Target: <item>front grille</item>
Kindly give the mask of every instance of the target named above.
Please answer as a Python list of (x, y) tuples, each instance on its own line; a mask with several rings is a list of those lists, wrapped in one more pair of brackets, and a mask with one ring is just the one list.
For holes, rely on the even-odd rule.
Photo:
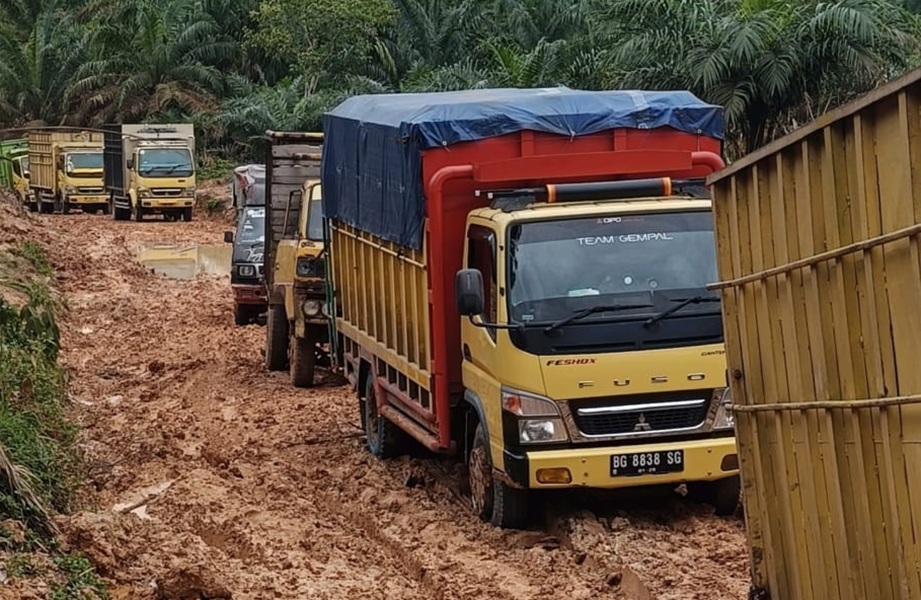
[(78, 187), (78, 192), (82, 194), (100, 194), (104, 191), (102, 187)]
[(180, 196), (182, 192), (182, 189), (174, 188), (152, 188), (150, 191), (153, 196), (160, 197), (173, 197)]
[(697, 428), (705, 422), (710, 403), (705, 399), (695, 399), (670, 402), (663, 402), (660, 407), (653, 403), (601, 406), (578, 408), (574, 411), (573, 417), (579, 430), (586, 436), (606, 436)]

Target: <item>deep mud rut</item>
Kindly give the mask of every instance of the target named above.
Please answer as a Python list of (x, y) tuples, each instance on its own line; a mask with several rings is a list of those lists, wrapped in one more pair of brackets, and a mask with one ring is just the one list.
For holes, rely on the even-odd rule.
[(85, 428), (82, 443), (91, 468), (87, 510), (60, 520), (70, 544), (90, 556), (114, 583), (114, 598), (354, 599), (391, 598), (473, 599), (578, 598), (743, 599), (748, 589), (747, 555), (742, 520), (716, 518), (709, 507), (693, 504), (670, 493), (637, 500), (618, 496), (585, 501), (578, 493), (551, 497), (545, 525), (523, 532), (500, 531), (475, 520), (460, 494), (452, 464), (434, 459), (406, 458), (384, 463), (364, 452), (354, 396), (333, 383), (311, 390), (293, 390), (285, 373), (267, 373), (263, 366), (264, 329), (260, 326), (234, 327), (228, 277), (201, 275), (192, 280), (173, 280), (148, 272), (132, 258), (145, 242), (189, 242), (220, 246), (223, 224), (198, 220), (190, 223), (127, 223), (79, 215), (42, 217), (44, 233), (70, 307), (64, 326), (65, 363), (70, 371), (72, 393)]

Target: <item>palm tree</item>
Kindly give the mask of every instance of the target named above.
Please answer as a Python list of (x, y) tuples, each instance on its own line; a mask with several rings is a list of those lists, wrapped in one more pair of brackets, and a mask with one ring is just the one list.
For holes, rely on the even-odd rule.
[(27, 37), (21, 40), (10, 24), (0, 27), (0, 122), (20, 124), (31, 122), (50, 124), (60, 124), (65, 116), (64, 96), (73, 73), (81, 66), (86, 56), (84, 42), (75, 29), (72, 19), (65, 14), (55, 11), (46, 11), (32, 16), (33, 23)]
[(222, 91), (224, 79), (216, 65), (226, 64), (234, 58), (237, 47), (232, 41), (222, 36), (214, 20), (200, 11), (196, 2), (189, 0), (172, 0), (168, 7), (154, 0), (137, 0), (116, 7), (93, 33), (91, 41), (98, 55), (79, 70), (68, 94), (78, 120), (99, 123), (115, 120), (134, 120), (169, 110), (178, 110), (189, 113), (213, 110), (217, 105), (216, 95)]
[(723, 105), (739, 150), (751, 151), (783, 133), (816, 110), (824, 110), (872, 88), (908, 67), (918, 47), (916, 20), (890, 0), (611, 0), (604, 15), (610, 24), (609, 35), (613, 49), (610, 86), (690, 89), (706, 100)]

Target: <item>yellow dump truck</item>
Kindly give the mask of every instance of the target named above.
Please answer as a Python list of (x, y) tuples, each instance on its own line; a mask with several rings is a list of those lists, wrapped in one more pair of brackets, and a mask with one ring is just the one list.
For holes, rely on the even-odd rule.
[(326, 309), (326, 276), (321, 198), (319, 175), (323, 133), (267, 132), (267, 139), (269, 143), (266, 161), (266, 195), (267, 199), (265, 277), (269, 305), (266, 326), (266, 365), (269, 370), (288, 370), (294, 387), (308, 387), (313, 385), (316, 365), (329, 366), (329, 356), (325, 346), (329, 338), (329, 321)]
[(40, 211), (46, 213), (57, 212), (67, 214), (74, 207), (80, 208), (87, 212), (108, 211), (108, 201), (103, 188), (103, 166), (102, 133), (74, 130), (40, 130), (28, 132), (30, 174), (29, 184)]
[(780, 600), (905, 600), (921, 598), (921, 371), (921, 251), (921, 74), (919, 70), (828, 114), (711, 177), (721, 283), (710, 288), (721, 291), (754, 586), (751, 597)]
[(192, 124), (158, 124), (154, 125), (123, 124), (106, 126), (104, 147), (105, 159), (105, 187), (114, 220), (142, 220), (148, 215), (161, 214), (167, 221), (191, 221), (196, 200), (195, 151), (194, 129)]
[(687, 485), (725, 514), (735, 510), (739, 494), (736, 451), (727, 385), (719, 296), (704, 289), (717, 275), (710, 200), (701, 179), (721, 166), (722, 111), (685, 92), (593, 92), (553, 88), (529, 90), (475, 90), (451, 93), (356, 96), (325, 115), (322, 179), (335, 329), (333, 354), (356, 390), (369, 451), (383, 458), (402, 452), (411, 438), (433, 452), (458, 455), (466, 462), (473, 510), (479, 518), (507, 528), (526, 525), (535, 490)]

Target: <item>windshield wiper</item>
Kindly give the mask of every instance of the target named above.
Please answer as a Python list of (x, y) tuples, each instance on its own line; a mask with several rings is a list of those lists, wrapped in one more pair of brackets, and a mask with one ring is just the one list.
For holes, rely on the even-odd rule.
[(599, 305), (576, 311), (571, 315), (553, 323), (544, 329), (545, 333), (549, 333), (559, 328), (596, 313), (607, 312), (615, 312), (619, 311), (652, 307), (652, 304), (614, 304), (612, 305)]
[(696, 304), (714, 302), (720, 302), (721, 298), (717, 296), (706, 296), (701, 295), (683, 299), (678, 298), (670, 300), (673, 302), (678, 302), (678, 304), (663, 311), (649, 318), (643, 323), (645, 327), (648, 327), (688, 306), (692, 304)]

